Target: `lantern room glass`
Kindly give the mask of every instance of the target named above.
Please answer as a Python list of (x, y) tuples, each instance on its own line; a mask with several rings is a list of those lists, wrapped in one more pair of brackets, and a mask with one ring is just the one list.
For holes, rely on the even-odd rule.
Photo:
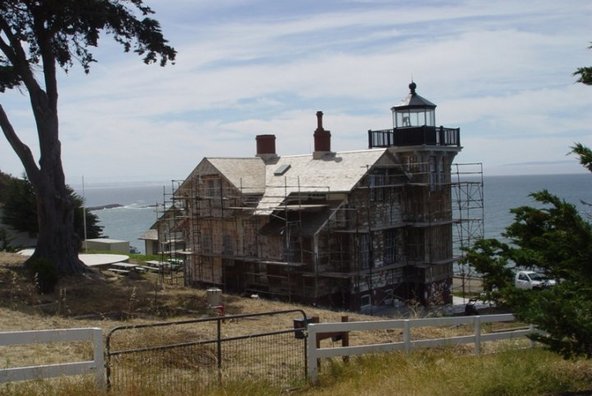
[(420, 127), (425, 126), (435, 127), (435, 110), (433, 109), (419, 108), (421, 109), (402, 109), (394, 111), (394, 128)]

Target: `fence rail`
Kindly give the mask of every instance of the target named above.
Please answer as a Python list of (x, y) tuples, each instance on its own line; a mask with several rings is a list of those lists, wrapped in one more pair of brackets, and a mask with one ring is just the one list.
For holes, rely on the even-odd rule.
[[(481, 325), (485, 323), (504, 322), (515, 321), (513, 314), (501, 314), (499, 315), (473, 316), (393, 320), (332, 323), (309, 324), (307, 328), (307, 374), (309, 381), (316, 383), (318, 376), (318, 370), (317, 359), (396, 351), (401, 350), (408, 352), (414, 347), (431, 347), (457, 345), (471, 343), (475, 343), (475, 353), (480, 354), (481, 342), (516, 338), (525, 336), (535, 331), (531, 325), (528, 329), (509, 330), (486, 334), (482, 334)], [(391, 329), (403, 329), (403, 341), (379, 344), (328, 348), (318, 348), (316, 344), (317, 335), (323, 333), (380, 330), (388, 330)], [(415, 327), (446, 326), (454, 326), (456, 325), (473, 325), (474, 331), (472, 335), (430, 339), (412, 340), (411, 329)]]
[(32, 344), (45, 344), (55, 342), (70, 342), (87, 341), (93, 344), (93, 360), (70, 363), (64, 363), (19, 367), (4, 368), (0, 370), (0, 383), (15, 381), (45, 379), (55, 377), (88, 374), (94, 372), (99, 388), (104, 389), (106, 385), (102, 332), (101, 328), (77, 328), (73, 329), (39, 330), (28, 331), (0, 332), (0, 346)]

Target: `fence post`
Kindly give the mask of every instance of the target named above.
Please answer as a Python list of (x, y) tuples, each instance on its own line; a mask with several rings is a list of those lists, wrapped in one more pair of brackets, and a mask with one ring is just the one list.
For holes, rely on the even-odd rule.
[(216, 321), (217, 325), (216, 345), (217, 349), (217, 360), (218, 376), (218, 380), (219, 384), (222, 384), (222, 354), (221, 327), (221, 320), (219, 316)]
[(478, 315), (474, 317), (474, 322), (475, 342), (475, 351), (476, 355), (480, 355), (481, 347), (481, 325), (480, 316)]
[(411, 343), (410, 324), (410, 320), (405, 318), (404, 323), (403, 332), (404, 348), (406, 353), (409, 353), (411, 348)]
[[(535, 331), (535, 327), (532, 323), (531, 325), (530, 323), (529, 328), (530, 333), (534, 333)], [(535, 341), (531, 338), (529, 338), (530, 342), (531, 349), (535, 347)]]
[[(349, 345), (349, 332), (343, 332), (342, 335), (341, 343), (342, 347), (348, 347)], [(341, 323), (350, 321), (348, 316), (341, 316)], [(349, 362), (349, 357), (344, 355), (343, 360), (344, 364)]]
[(93, 328), (92, 330), (93, 346), (94, 350), (93, 351), (94, 356), (93, 357), (96, 365), (95, 369), (96, 383), (98, 388), (105, 391), (107, 387), (106, 378), (105, 353), (103, 344), (102, 331), (100, 328)]
[[(320, 323), (320, 319), (319, 316), (313, 316), (311, 319), (312, 323)], [(316, 349), (319, 349), (320, 347), (320, 341), (316, 335), (316, 332), (315, 334), (315, 343)], [(316, 364), (318, 369), (320, 369), (321, 362), (320, 359), (317, 359)]]
[(312, 323), (307, 325), (306, 339), (307, 355), (308, 380), (315, 385), (317, 383), (318, 371), (316, 355), (317, 336), (315, 327)]

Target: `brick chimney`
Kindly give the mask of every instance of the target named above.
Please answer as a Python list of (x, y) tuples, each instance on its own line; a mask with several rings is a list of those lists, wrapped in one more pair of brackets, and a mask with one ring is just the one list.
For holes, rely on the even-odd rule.
[(256, 156), (261, 158), (265, 161), (269, 159), (277, 157), (275, 144), (276, 136), (272, 134), (266, 134), (262, 135), (256, 135), (256, 147), (257, 151)]
[(317, 159), (322, 157), (325, 154), (331, 152), (331, 136), (330, 131), (324, 129), (322, 123), (323, 112), (318, 110), (316, 114), (317, 118), (317, 128), (314, 133), (314, 149), (313, 158)]

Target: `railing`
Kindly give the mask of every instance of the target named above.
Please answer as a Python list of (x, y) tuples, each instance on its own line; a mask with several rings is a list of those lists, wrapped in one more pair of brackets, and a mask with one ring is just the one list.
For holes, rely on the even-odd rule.
[(368, 131), (368, 144), (369, 148), (398, 146), (425, 145), (448, 146), (453, 146), (460, 147), (460, 128), (452, 128), (421, 126), (423, 127), (401, 128), (382, 130)]
[(67, 342), (88, 341), (93, 343), (93, 360), (80, 362), (51, 364), (22, 367), (16, 367), (0, 369), (0, 383), (17, 381), (47, 379), (47, 378), (95, 373), (97, 385), (100, 389), (105, 389), (106, 385), (102, 332), (101, 328), (76, 328), (72, 329), (42, 330), (5, 332), (0, 332), (0, 346), (31, 344), (45, 344), (55, 342)]
[[(307, 329), (307, 373), (309, 381), (316, 383), (318, 375), (317, 359), (396, 351), (401, 350), (408, 352), (415, 347), (428, 347), (445, 346), (474, 343), (476, 355), (480, 353), (482, 342), (523, 337), (533, 332), (533, 328), (503, 331), (494, 333), (482, 334), (481, 327), (483, 323), (503, 322), (516, 320), (512, 314), (502, 314), (498, 315), (452, 317), (374, 321), (347, 322), (343, 323), (332, 323), (308, 324)], [(316, 342), (318, 334), (338, 332), (402, 329), (404, 341), (380, 344), (330, 348), (318, 348)], [(474, 331), (472, 335), (444, 338), (412, 340), (411, 333), (411, 328), (416, 327), (441, 326), (456, 326), (459, 325), (473, 325)]]

